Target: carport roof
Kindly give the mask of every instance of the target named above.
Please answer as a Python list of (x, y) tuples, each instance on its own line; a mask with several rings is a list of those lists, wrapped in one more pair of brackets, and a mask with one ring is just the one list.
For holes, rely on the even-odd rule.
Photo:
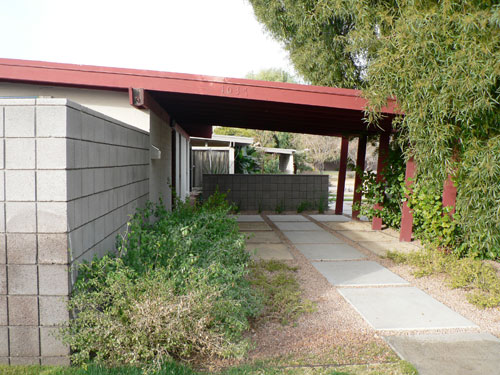
[(391, 122), (396, 112), (394, 100), (389, 100), (389, 105), (381, 110), (386, 117), (379, 123), (379, 127), (372, 126), (368, 128), (363, 118), (367, 101), (361, 97), (361, 92), (356, 90), (294, 84), (153, 71), (20, 60), (0, 59), (0, 81), (4, 81), (122, 91), (127, 91), (133, 88), (144, 90), (182, 127), (193, 135), (199, 129), (215, 125), (327, 135), (353, 135), (365, 133), (375, 133), (391, 129)]

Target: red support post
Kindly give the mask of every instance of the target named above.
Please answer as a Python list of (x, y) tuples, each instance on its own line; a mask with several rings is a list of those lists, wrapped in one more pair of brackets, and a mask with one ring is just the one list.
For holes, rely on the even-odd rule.
[[(367, 135), (359, 136), (358, 144), (356, 166), (356, 171), (354, 187), (353, 207), (357, 204), (361, 204), (362, 196), (362, 192), (357, 190), (361, 189), (362, 181), (362, 174), (365, 168), (366, 149), (367, 139)], [(359, 220), (359, 210), (352, 210), (352, 220)]]
[[(400, 232), (400, 242), (410, 242), (412, 237), (413, 221), (413, 213), (408, 206), (408, 201), (403, 202), (402, 213), (401, 225)], [(413, 157), (412, 157), (406, 162), (405, 184), (407, 188), (411, 191), (411, 187), (413, 184), (413, 179), (415, 176), (416, 166)], [(406, 199), (409, 199), (409, 195), (406, 193)]]
[[(377, 174), (376, 181), (379, 182), (384, 181), (383, 171), (386, 167), (389, 149), (389, 145), (390, 133), (386, 132), (380, 134), (379, 147), (379, 152), (377, 164)], [(382, 218), (375, 216), (372, 220), (372, 230), (382, 230)], [(374, 207), (376, 211), (377, 210), (382, 210), (382, 205), (377, 203)]]
[(338, 215), (343, 213), (344, 192), (345, 188), (346, 171), (347, 167), (348, 147), (349, 142), (348, 138), (343, 136), (342, 138), (341, 147), (340, 164), (338, 176), (337, 187), (336, 203), (335, 214)]
[(443, 207), (453, 206), (452, 207), (452, 209), (449, 214), (451, 216), (455, 213), (456, 199), (457, 193), (457, 189), (453, 183), (451, 175), (448, 175), (448, 178), (445, 180), (443, 190), (443, 194), (442, 201)]

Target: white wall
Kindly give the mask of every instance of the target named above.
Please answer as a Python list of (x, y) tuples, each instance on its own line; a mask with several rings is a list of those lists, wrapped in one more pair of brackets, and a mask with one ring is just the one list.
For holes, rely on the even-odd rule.
[(128, 92), (113, 91), (107, 90), (98, 90), (78, 88), (50, 86), (0, 82), (0, 97), (28, 97), (30, 98), (43, 97), (66, 98), (70, 100), (132, 126), (148, 131), (150, 124), (148, 111), (135, 108), (130, 105)]

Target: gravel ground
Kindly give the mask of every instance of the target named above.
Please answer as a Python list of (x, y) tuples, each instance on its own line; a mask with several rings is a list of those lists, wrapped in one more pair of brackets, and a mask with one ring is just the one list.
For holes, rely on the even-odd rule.
[[(309, 364), (313, 361), (321, 361), (343, 363), (381, 362), (394, 360), (392, 352), (376, 331), (370, 327), (342, 296), (338, 292), (309, 262), (277, 228), (274, 224), (264, 216), (266, 221), (279, 235), (283, 243), (287, 245), (295, 259), (286, 263), (298, 267), (297, 278), (303, 289), (303, 297), (316, 302), (317, 311), (303, 316), (293, 325), (283, 326), (278, 323), (268, 322), (257, 327), (249, 334), (256, 345), (255, 349), (249, 353), (248, 360), (254, 360), (276, 358), (288, 358), (288, 361), (309, 356)], [(488, 332), (500, 338), (500, 308), (482, 310), (467, 302), (465, 290), (445, 288), (446, 282), (443, 276), (435, 276), (415, 278), (409, 266), (396, 264), (390, 260), (379, 257), (359, 244), (346, 238), (327, 226), (308, 217), (312, 221), (319, 225), (324, 229), (343, 238), (346, 242), (359, 250), (367, 256), (369, 260), (374, 260), (410, 282), (412, 286), (419, 288), (478, 325), (480, 329), (456, 330), (408, 331), (384, 331), (382, 335), (401, 335), (446, 332)], [(387, 229), (385, 233), (397, 238), (399, 232)], [(369, 223), (364, 223), (367, 230), (371, 229)]]

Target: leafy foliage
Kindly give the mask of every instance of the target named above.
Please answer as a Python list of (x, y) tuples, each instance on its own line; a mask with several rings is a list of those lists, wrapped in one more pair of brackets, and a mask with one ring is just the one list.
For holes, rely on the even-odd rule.
[[(405, 166), (402, 156), (402, 152), (396, 141), (392, 141), (390, 146), (387, 165), (383, 172), (384, 179), (378, 182), (374, 171), (364, 171), (362, 175), (362, 181), (361, 190), (363, 194), (363, 200), (361, 205), (357, 204), (352, 208), (360, 210), (361, 214), (371, 219), (376, 216), (382, 218), (384, 223), (393, 228), (399, 228), (401, 220), (401, 210), (405, 189), (404, 181), (405, 171)], [(383, 209), (379, 210), (374, 208), (375, 204), (381, 204)], [(357, 174), (362, 171), (356, 171)]]
[(257, 151), (253, 147), (247, 146), (236, 149), (235, 158), (235, 172), (239, 174), (254, 174), (259, 172), (260, 170)]
[(248, 345), (241, 335), (249, 326), (248, 319), (257, 315), (261, 304), (247, 281), (249, 255), (244, 249), (244, 238), (239, 234), (236, 222), (228, 216), (230, 208), (221, 194), (209, 198), (204, 204), (193, 207), (186, 203), (178, 202), (176, 210), (167, 213), (163, 205), (149, 205), (131, 218), (126, 235), (119, 242), (119, 257), (106, 256), (81, 265), (70, 303), (74, 317), (63, 331), (63, 337), (73, 350), (72, 359), (75, 364), (83, 364), (91, 361), (108, 365), (159, 363), (170, 358), (187, 361), (202, 357), (242, 355)]
[(470, 303), (482, 308), (491, 308), (500, 306), (500, 280), (498, 272), (489, 264), (484, 261), (468, 258), (460, 258), (455, 254), (447, 254), (441, 251), (423, 250), (423, 251), (410, 253), (390, 252), (387, 256), (398, 263), (405, 263), (416, 267), (414, 274), (419, 277), (442, 273), (447, 275), (447, 283), (452, 288), (462, 288), (470, 291), (467, 297)]
[(362, 89), (370, 104), (366, 115), (372, 123), (380, 117), (379, 110), (386, 104), (388, 98), (397, 98), (399, 109), (404, 115), (393, 123), (405, 148), (405, 158), (413, 156), (417, 164), (417, 179), (425, 191), (436, 190), (449, 174), (453, 175), (458, 190), (457, 221), (464, 236), (460, 253), (480, 257), (499, 258), (500, 231), (497, 224), (500, 220), (498, 193), (500, 174), (498, 167), (498, 149), (500, 129), (500, 5), (497, 1), (431, 0), (376, 1), (364, 0), (250, 0), (256, 15), (272, 35), (285, 45), (298, 72), (313, 84)]

